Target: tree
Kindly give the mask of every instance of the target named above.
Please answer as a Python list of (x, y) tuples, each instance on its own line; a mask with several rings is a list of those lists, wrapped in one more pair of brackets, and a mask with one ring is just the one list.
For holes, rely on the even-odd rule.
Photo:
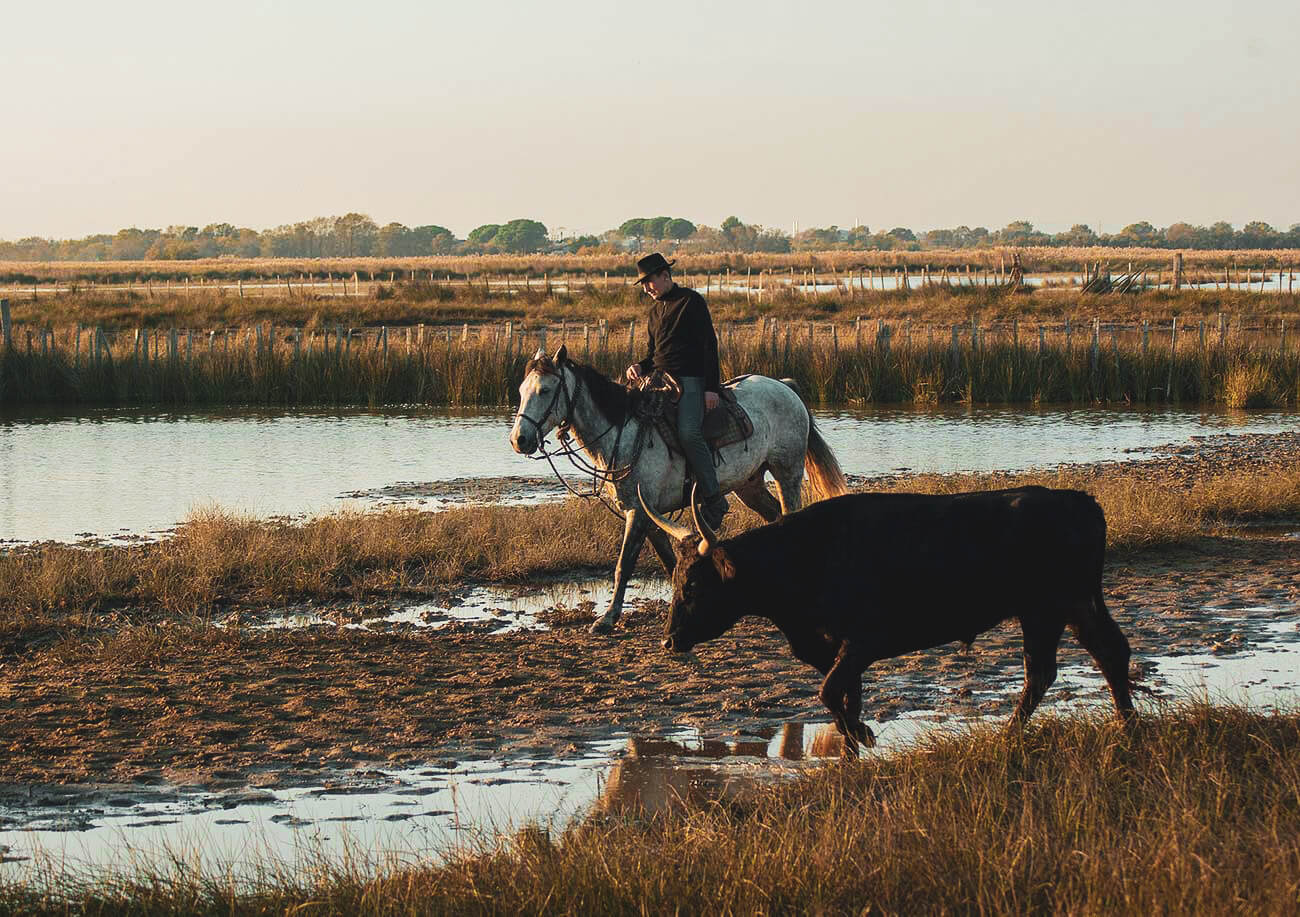
[(643, 218), (633, 218), (624, 221), (618, 228), (617, 233), (625, 239), (634, 239), (638, 249), (641, 245), (646, 233), (645, 228), (646, 220)]
[(144, 258), (146, 252), (161, 233), (157, 230), (141, 230), (133, 227), (129, 229), (121, 229), (115, 235), (110, 245), (111, 257), (115, 260), (140, 260)]
[(359, 213), (350, 213), (338, 218), (335, 224), (335, 235), (343, 249), (342, 254), (346, 257), (354, 257), (372, 254), (378, 231), (378, 227), (370, 217)]
[(671, 218), (664, 216), (660, 216), (644, 220), (644, 231), (647, 239), (656, 240), (661, 240), (665, 238), (668, 225), (671, 221)]
[(467, 237), (467, 241), (478, 246), (486, 246), (492, 243), (501, 228), (501, 224), (484, 224), (470, 231)]
[(391, 222), (378, 230), (376, 249), (376, 253), (382, 257), (401, 257), (424, 253), (416, 251), (413, 242), (411, 230), (402, 224), (395, 222)]
[(1140, 221), (1124, 227), (1117, 235), (1117, 239), (1121, 240), (1123, 244), (1142, 247), (1158, 246), (1162, 240), (1158, 231), (1152, 224), (1146, 221)]
[(1074, 224), (1068, 231), (1055, 235), (1052, 240), (1056, 244), (1072, 246), (1089, 247), (1098, 244), (1097, 234), (1086, 224)]
[(1228, 222), (1219, 221), (1212, 224), (1208, 229), (1209, 242), (1212, 247), (1218, 249), (1234, 248), (1236, 240), (1233, 228)]
[(1203, 247), (1203, 243), (1206, 232), (1203, 228), (1184, 222), (1175, 222), (1165, 229), (1163, 233), (1166, 244), (1176, 248), (1192, 248)]
[(411, 230), (412, 240), (412, 245), (417, 254), (446, 254), (451, 252), (455, 245), (456, 241), (453, 233), (445, 227), (433, 224), (416, 227)]
[(531, 253), (540, 251), (547, 245), (548, 237), (547, 227), (539, 221), (528, 219), (516, 219), (502, 225), (491, 241), (495, 246), (505, 251), (513, 253)]
[(664, 238), (670, 238), (679, 241), (685, 240), (696, 233), (697, 227), (691, 221), (681, 218), (673, 218), (668, 223), (665, 229), (665, 233)]
[(1241, 232), (1241, 242), (1244, 248), (1274, 248), (1278, 242), (1278, 233), (1270, 224), (1260, 221), (1251, 221), (1244, 226)]
[(1026, 245), (1035, 244), (1045, 238), (1044, 234), (1037, 232), (1029, 221), (1019, 220), (1010, 223), (997, 233), (997, 240), (1003, 244), (1016, 245)]

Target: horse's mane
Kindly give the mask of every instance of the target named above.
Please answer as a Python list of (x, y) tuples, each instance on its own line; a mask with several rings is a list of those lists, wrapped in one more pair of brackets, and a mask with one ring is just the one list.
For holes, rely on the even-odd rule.
[[(589, 392), (598, 411), (608, 423), (621, 426), (630, 417), (631, 410), (629, 390), (591, 366), (566, 358), (565, 362), (579, 378), (581, 386)], [(549, 355), (532, 357), (525, 366), (525, 375), (535, 371), (545, 374), (554, 374), (557, 370), (556, 365)]]

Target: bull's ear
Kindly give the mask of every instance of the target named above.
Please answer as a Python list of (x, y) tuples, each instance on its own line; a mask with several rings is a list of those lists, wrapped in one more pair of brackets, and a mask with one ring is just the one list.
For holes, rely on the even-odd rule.
[(553, 356), (553, 361), (557, 366), (567, 358), (567, 347), (565, 344), (561, 344)]
[(724, 548), (718, 547), (713, 550), (709, 556), (712, 560), (714, 566), (723, 582), (733, 579), (736, 575), (736, 570), (733, 562), (726, 550)]

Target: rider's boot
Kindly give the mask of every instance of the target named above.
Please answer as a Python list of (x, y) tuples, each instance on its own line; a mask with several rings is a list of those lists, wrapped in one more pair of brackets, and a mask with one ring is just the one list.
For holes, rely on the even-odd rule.
[(720, 493), (716, 493), (711, 497), (705, 498), (700, 509), (701, 520), (713, 530), (718, 531), (729, 508), (729, 503), (726, 497)]

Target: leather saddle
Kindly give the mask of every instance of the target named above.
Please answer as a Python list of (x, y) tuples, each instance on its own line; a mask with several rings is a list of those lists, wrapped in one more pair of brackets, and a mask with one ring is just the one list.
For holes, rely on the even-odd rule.
[[(680, 384), (670, 374), (657, 371), (642, 381), (639, 386), (633, 389), (632, 411), (639, 420), (653, 422), (672, 452), (682, 453), (677, 433), (677, 412), (681, 391)], [(733, 387), (749, 375), (745, 374), (722, 384), (718, 405), (706, 413), (702, 423), (702, 433), (715, 453), (722, 448), (749, 438), (753, 432), (753, 423), (734, 395)]]

